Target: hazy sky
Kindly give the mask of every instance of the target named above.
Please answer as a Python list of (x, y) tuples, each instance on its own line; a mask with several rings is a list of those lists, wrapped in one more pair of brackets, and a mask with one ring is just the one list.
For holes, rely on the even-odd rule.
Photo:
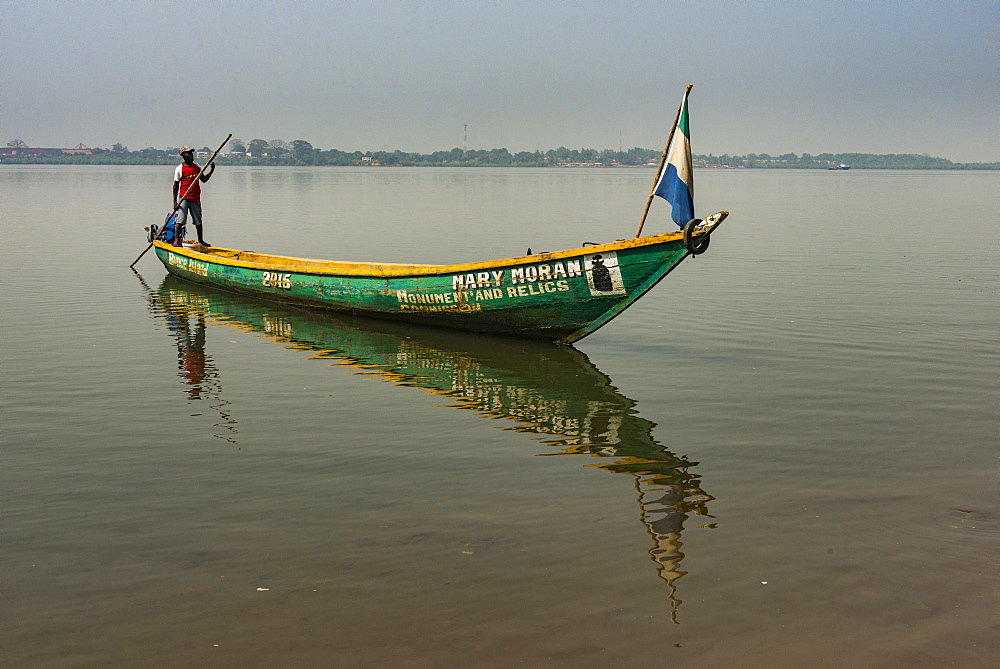
[(1000, 0), (682, 1), (584, 0), (239, 2), (0, 0), (0, 146), (17, 137), (31, 146), (110, 146), (118, 141), (133, 149), (185, 145), (216, 147), (229, 131), (241, 139), (304, 139), (322, 149), (430, 151), (461, 147), (466, 123), (469, 149), (661, 148), (685, 85), (692, 82), (691, 123), (694, 153), (926, 153), (960, 162), (1000, 160)]

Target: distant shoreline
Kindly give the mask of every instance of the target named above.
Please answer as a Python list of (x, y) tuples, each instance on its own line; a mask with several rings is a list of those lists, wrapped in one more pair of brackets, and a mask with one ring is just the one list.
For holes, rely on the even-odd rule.
[[(561, 148), (544, 151), (510, 153), (507, 149), (469, 150), (454, 149), (426, 154), (401, 152), (320, 150), (299, 139), (290, 145), (271, 147), (260, 156), (240, 151), (221, 155), (215, 161), (221, 165), (250, 166), (339, 166), (388, 167), (516, 167), (579, 168), (656, 168), (662, 151), (636, 148), (625, 151)], [(947, 159), (913, 154), (824, 153), (817, 155), (784, 154), (779, 156), (765, 154), (729, 155), (694, 155), (694, 167), (725, 169), (801, 169), (824, 170), (841, 165), (856, 169), (957, 170), (1000, 170), (1000, 163), (955, 163)], [(117, 144), (113, 149), (34, 149), (27, 147), (0, 147), (0, 164), (129, 165), (174, 165), (181, 161), (175, 150), (149, 148), (133, 152)], [(201, 151), (195, 161), (209, 159), (210, 151)]]

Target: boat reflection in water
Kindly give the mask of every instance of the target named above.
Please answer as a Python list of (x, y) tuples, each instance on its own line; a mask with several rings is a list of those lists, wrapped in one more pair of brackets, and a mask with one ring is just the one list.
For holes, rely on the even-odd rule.
[(653, 423), (637, 415), (634, 401), (622, 395), (583, 353), (571, 347), (542, 342), (456, 332), (305, 310), (220, 291), (168, 275), (156, 291), (148, 290), (152, 314), (165, 321), (177, 343), (180, 377), (191, 400), (209, 400), (220, 413), (225, 434), (217, 436), (233, 441), (237, 431), (226, 401), (222, 399), (219, 371), (204, 349), (206, 326), (220, 326), (265, 336), (292, 349), (314, 352), (313, 359), (328, 361), (401, 386), (416, 387), (451, 399), (453, 408), (475, 411), (484, 417), (510, 420), (500, 428), (532, 434), (548, 448), (542, 455), (585, 455), (594, 458), (586, 465), (633, 477), (642, 520), (654, 542), (650, 554), (669, 590), (673, 617), (676, 623), (676, 580), (683, 576), (681, 531), (690, 515), (710, 517), (706, 505), (712, 498), (701, 489), (694, 463), (663, 448), (652, 436)]

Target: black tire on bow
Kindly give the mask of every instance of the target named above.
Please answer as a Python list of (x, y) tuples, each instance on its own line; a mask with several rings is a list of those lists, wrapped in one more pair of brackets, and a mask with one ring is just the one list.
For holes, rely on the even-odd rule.
[(696, 227), (702, 223), (702, 219), (691, 219), (685, 226), (683, 239), (685, 247), (691, 255), (699, 255), (705, 252), (708, 248), (710, 244), (710, 234), (702, 235), (700, 241), (696, 243), (693, 238), (693, 234)]

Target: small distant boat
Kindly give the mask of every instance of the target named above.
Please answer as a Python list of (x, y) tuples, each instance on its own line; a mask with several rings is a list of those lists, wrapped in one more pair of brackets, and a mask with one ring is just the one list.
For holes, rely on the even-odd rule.
[(851, 167), (843, 163), (842, 163), (838, 166), (828, 167), (827, 169), (831, 171), (836, 170), (849, 170), (850, 168)]
[[(691, 158), (687, 114), (688, 87), (666, 146), (639, 228), (633, 238), (545, 253), (531, 253), (511, 258), (446, 265), (323, 260), (291, 257), (194, 244), (178, 246), (154, 239), (156, 254), (169, 272), (185, 279), (284, 302), (374, 317), (488, 333), (570, 343), (589, 335), (625, 310), (688, 257), (706, 251), (712, 233), (729, 214), (724, 210), (702, 219), (694, 218)], [(640, 236), (654, 194), (671, 202), (672, 218), (682, 229), (662, 234)]]

